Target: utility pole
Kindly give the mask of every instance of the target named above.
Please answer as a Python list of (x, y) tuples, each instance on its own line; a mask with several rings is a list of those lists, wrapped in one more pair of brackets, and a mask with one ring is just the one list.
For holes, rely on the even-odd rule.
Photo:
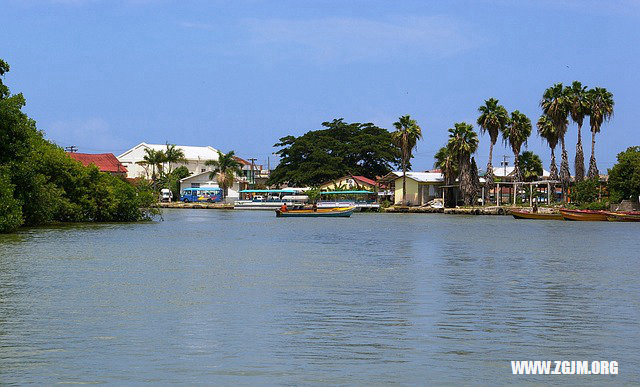
[(74, 153), (78, 151), (78, 147), (74, 145), (72, 145), (64, 148), (65, 151), (69, 153)]
[(507, 174), (506, 172), (506, 168), (508, 164), (508, 163), (507, 159), (511, 157), (507, 155), (503, 155), (503, 161), (501, 162), (503, 167), (504, 167), (504, 176), (505, 178)]
[(254, 167), (255, 161), (258, 159), (254, 158), (249, 158), (249, 159), (251, 162), (251, 185), (252, 183), (253, 187), (251, 187), (255, 189), (255, 178)]

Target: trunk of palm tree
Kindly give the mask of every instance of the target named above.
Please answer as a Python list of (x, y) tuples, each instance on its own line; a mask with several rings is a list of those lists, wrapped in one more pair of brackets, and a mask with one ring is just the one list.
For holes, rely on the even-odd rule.
[(459, 174), (460, 190), (463, 196), (464, 206), (470, 206), (472, 201), (473, 191), (473, 185), (470, 170), (470, 161), (468, 156), (461, 156), (459, 163), (460, 176)]
[(576, 152), (574, 164), (575, 172), (575, 179), (577, 183), (583, 180), (585, 175), (584, 166), (584, 159), (582, 143), (581, 138), (581, 126), (582, 125), (578, 124), (578, 138), (576, 146)]
[(489, 159), (485, 176), (485, 186), (487, 190), (487, 192), (492, 188), (495, 186), (494, 176), (492, 164), (492, 156), (494, 144), (495, 143), (491, 142), (490, 147), (489, 155)]
[(596, 164), (595, 153), (595, 131), (592, 130), (592, 135), (591, 154), (588, 173), (588, 178), (596, 178), (599, 176), (599, 172)]
[(559, 179), (558, 175), (558, 171), (556, 163), (555, 154), (555, 148), (551, 148), (551, 156), (550, 175), (550, 179), (553, 180), (557, 180)]
[(402, 183), (403, 185), (402, 190), (403, 188), (402, 205), (405, 206), (406, 206), (406, 163), (403, 156), (402, 166), (403, 172), (403, 178)]
[(566, 195), (570, 181), (571, 176), (570, 175), (568, 160), (568, 156), (566, 151), (564, 137), (559, 140), (561, 140), (562, 153), (562, 157), (560, 171), (560, 179), (562, 184), (563, 190), (563, 202), (566, 202)]

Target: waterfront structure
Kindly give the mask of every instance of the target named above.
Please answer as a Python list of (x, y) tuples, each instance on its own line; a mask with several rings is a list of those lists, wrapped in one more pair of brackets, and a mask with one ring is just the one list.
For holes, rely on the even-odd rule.
[(373, 180), (363, 176), (355, 176), (349, 175), (325, 183), (319, 186), (320, 190), (335, 190), (340, 188), (344, 189), (353, 190), (362, 190), (373, 191), (380, 188), (380, 184)]
[[(503, 181), (513, 181), (515, 168), (516, 167), (503, 164), (504, 165), (493, 167), (493, 172), (495, 177)], [(538, 177), (544, 179), (549, 179), (550, 172), (544, 169), (543, 170), (543, 175)]]
[(72, 152), (68, 152), (69, 157), (80, 162), (85, 166), (94, 165), (102, 172), (105, 172), (115, 176), (127, 177), (128, 170), (112, 153), (92, 154)]
[[(412, 206), (417, 206), (426, 205), (429, 201), (442, 196), (442, 190), (441, 188), (444, 184), (444, 176), (440, 170), (434, 170), (423, 172), (406, 172), (406, 204)], [(402, 204), (403, 193), (402, 184), (403, 171), (393, 171), (378, 180), (378, 183), (387, 184), (394, 195), (394, 204)]]
[[(156, 151), (165, 151), (167, 147), (166, 144), (148, 144), (143, 142), (137, 145), (118, 156), (117, 158), (127, 169), (127, 177), (132, 178), (144, 177), (149, 178), (151, 171), (150, 166), (142, 164), (145, 154), (145, 149), (152, 149)], [(205, 165), (206, 160), (218, 160), (218, 150), (210, 146), (190, 146), (178, 145), (175, 147), (183, 152), (186, 162), (180, 162), (173, 165), (173, 169), (184, 165), (192, 175), (209, 171), (210, 167)]]
[[(221, 188), (215, 177), (211, 180), (210, 176), (211, 172), (209, 169), (211, 167), (206, 167), (205, 171), (200, 173), (194, 174), (180, 180), (180, 189), (183, 193), (185, 188)], [(236, 176), (232, 186), (228, 187), (226, 196), (224, 199), (227, 203), (239, 199), (241, 190), (248, 189), (249, 184), (248, 179), (244, 176)]]

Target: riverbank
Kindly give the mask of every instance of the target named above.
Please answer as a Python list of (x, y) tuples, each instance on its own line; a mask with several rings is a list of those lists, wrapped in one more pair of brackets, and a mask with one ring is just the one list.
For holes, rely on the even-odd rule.
[(489, 207), (471, 207), (449, 208), (414, 207), (402, 206), (392, 206), (383, 210), (383, 212), (394, 213), (439, 213), (450, 214), (473, 215), (510, 215), (512, 207), (499, 207), (495, 206)]

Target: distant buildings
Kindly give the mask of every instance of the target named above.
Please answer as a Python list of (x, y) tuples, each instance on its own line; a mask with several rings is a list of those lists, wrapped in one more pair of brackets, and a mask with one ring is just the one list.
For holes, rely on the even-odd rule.
[[(434, 199), (442, 196), (442, 191), (441, 186), (444, 185), (444, 175), (438, 170), (423, 172), (406, 172), (406, 197), (407, 205), (416, 206), (424, 205)], [(393, 171), (378, 180), (378, 183), (387, 184), (393, 192), (394, 204), (401, 204), (403, 199), (403, 186), (402, 171)]]
[(85, 166), (94, 165), (102, 172), (106, 172), (116, 176), (126, 177), (128, 173), (128, 169), (111, 153), (93, 154), (70, 152), (72, 153), (67, 153), (70, 157), (80, 162)]
[[(116, 158), (127, 168), (128, 172), (127, 177), (131, 178), (146, 177), (150, 177), (151, 173), (151, 166), (144, 165), (145, 149), (152, 149), (158, 151), (166, 151), (166, 144), (148, 144), (143, 142), (128, 150)], [(218, 160), (218, 152), (215, 148), (208, 146), (185, 146), (179, 145), (175, 148), (182, 150), (187, 161), (186, 163), (179, 163), (174, 167), (184, 166), (193, 174), (198, 174), (209, 170), (211, 168), (205, 165), (206, 160)]]
[(327, 182), (321, 185), (319, 189), (324, 190), (344, 189), (353, 190), (357, 189), (374, 191), (375, 189), (379, 188), (379, 183), (371, 179), (367, 178), (363, 176), (353, 176), (349, 175), (340, 178), (333, 181)]

